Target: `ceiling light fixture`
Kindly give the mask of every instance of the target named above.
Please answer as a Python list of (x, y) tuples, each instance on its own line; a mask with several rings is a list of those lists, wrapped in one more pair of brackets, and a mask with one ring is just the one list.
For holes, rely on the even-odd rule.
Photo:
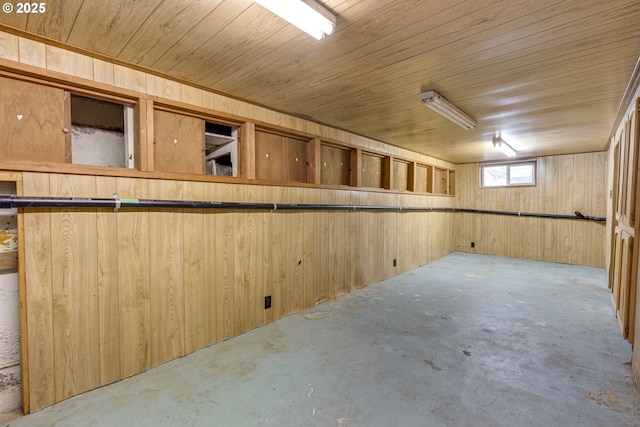
[(330, 35), (336, 24), (336, 19), (333, 14), (312, 0), (254, 0), (254, 1), (320, 41), (326, 35)]
[(500, 136), (496, 135), (493, 139), (493, 145), (501, 150), (506, 156), (511, 158), (516, 156), (517, 153), (515, 149), (514, 149), (501, 138)]
[(440, 114), (446, 118), (457, 124), (467, 130), (474, 129), (477, 124), (476, 120), (471, 117), (449, 102), (435, 91), (431, 90), (421, 94), (422, 103)]

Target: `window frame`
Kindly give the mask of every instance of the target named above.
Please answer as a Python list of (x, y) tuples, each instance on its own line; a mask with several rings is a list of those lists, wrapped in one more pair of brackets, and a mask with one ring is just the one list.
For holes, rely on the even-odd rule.
[[(537, 186), (537, 159), (525, 159), (521, 160), (481, 163), (479, 166), (479, 181), (481, 189), (490, 189), (512, 187), (533, 187)], [(507, 183), (503, 185), (485, 185), (484, 180), (484, 169), (487, 167), (494, 167), (497, 166), (506, 166), (507, 175), (506, 179)], [(533, 165), (532, 183), (510, 183), (510, 168), (517, 166), (523, 166), (526, 165)]]

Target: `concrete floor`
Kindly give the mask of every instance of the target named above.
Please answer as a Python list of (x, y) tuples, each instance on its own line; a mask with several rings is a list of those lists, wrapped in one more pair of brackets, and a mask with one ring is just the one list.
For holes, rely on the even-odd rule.
[(431, 264), (280, 320), (236, 338), (212, 346), (129, 379), (84, 394), (5, 424), (12, 427), (33, 426), (390, 426), (617, 426), (640, 426), (640, 399), (634, 386), (629, 363), (632, 349), (622, 338), (612, 311), (604, 270), (499, 257), (454, 253)]

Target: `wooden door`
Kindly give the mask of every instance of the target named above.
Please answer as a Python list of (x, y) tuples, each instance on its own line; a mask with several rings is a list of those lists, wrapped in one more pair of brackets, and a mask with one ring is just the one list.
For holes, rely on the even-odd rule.
[(204, 120), (179, 114), (157, 110), (154, 110), (154, 163), (156, 171), (175, 172), (201, 174), (205, 174), (204, 131)]
[(634, 246), (634, 239), (638, 231), (638, 223), (635, 219), (638, 208), (638, 202), (640, 198), (636, 197), (639, 176), (638, 169), (638, 102), (636, 102), (635, 107), (626, 117), (619, 131), (615, 137), (615, 164), (619, 166), (619, 170), (614, 177), (614, 205), (615, 213), (614, 217), (615, 227), (610, 264), (610, 287), (612, 291), (612, 300), (623, 336), (630, 342), (633, 342), (635, 323), (636, 293), (638, 274), (638, 258)]
[(70, 134), (64, 131), (66, 119), (70, 114), (69, 105), (65, 99), (65, 94), (63, 90), (42, 85), (0, 77), (0, 97), (3, 101), (3, 111), (0, 115), (0, 160), (13, 161), (43, 162), (47, 163), (56, 162), (62, 163), (66, 161), (67, 147), (70, 154), (70, 144), (67, 144), (67, 137), (70, 143)]

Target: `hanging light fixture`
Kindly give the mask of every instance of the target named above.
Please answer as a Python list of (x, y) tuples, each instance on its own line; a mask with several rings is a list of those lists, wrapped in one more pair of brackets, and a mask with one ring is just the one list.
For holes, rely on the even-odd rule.
[(506, 156), (511, 158), (516, 156), (517, 152), (498, 135), (493, 136), (493, 145), (501, 150)]
[(443, 116), (467, 130), (474, 129), (477, 124), (476, 120), (471, 117), (441, 96), (436, 91), (433, 90), (421, 93), (422, 103), (426, 106), (437, 112)]
[(254, 1), (315, 38), (321, 40), (325, 36), (331, 34), (336, 24), (336, 19), (333, 14), (312, 0), (254, 0)]

